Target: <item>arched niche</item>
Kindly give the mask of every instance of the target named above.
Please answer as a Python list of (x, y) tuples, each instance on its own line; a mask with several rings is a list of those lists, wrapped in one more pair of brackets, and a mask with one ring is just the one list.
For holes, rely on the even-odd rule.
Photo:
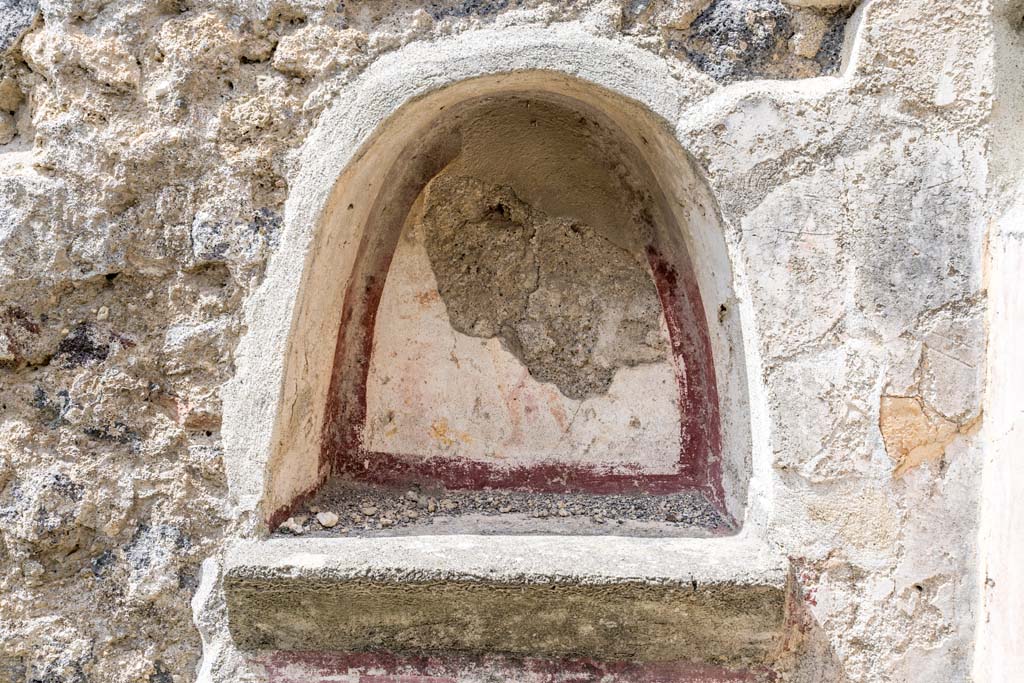
[[(394, 166), (386, 171), (377, 190), (345, 195), (345, 211), (357, 211), (357, 201), (370, 203), (356, 262), (346, 288), (324, 421), (321, 459), (333, 477), (399, 487), (440, 486), (450, 489), (511, 488), (540, 492), (632, 493), (663, 494), (701, 488), (714, 502), (723, 503), (719, 401), (707, 318), (679, 220), (661, 186), (639, 149), (653, 143), (641, 132), (631, 139), (607, 112), (581, 99), (542, 88), (519, 76), (499, 90), (442, 105), (410, 135)], [(676, 198), (681, 209), (693, 201), (689, 196)]]
[[(750, 432), (740, 320), (733, 308), (732, 272), (715, 199), (663, 117), (673, 109), (665, 87), (680, 87), (663, 72), (635, 92), (655, 99), (644, 104), (613, 91), (652, 65), (632, 63), (587, 42), (578, 48), (607, 61), (581, 79), (546, 67), (486, 75), (487, 62), (502, 59), (499, 45), (481, 63), (447, 64), (443, 83), (409, 85), (407, 93), (393, 91), (407, 80), (386, 67), (368, 77), (362, 107), (381, 110), (359, 120), (378, 118), (371, 132), (342, 125), (349, 139), (335, 140), (322, 131), (311, 141), (316, 159), (293, 190), (286, 237), (253, 309), (249, 334), (239, 354), (239, 376), (226, 393), (238, 414), (226, 414), (226, 426), (238, 449), (248, 448), (249, 463), (228, 465), (235, 492), (259, 505), (265, 519), (274, 524), (300, 499), (333, 475), (394, 484), (440, 472), (445, 485), (542, 487), (556, 481), (553, 490), (666, 492), (697, 487), (735, 520), (742, 518), (750, 469)], [(466, 137), (474, 119), (531, 108), (540, 113), (540, 127), (572, 119), (592, 132), (603, 156), (618, 162), (600, 182), (628, 177), (649, 211), (646, 233), (634, 233), (631, 248), (640, 249), (655, 283), (669, 336), (681, 414), (680, 448), (673, 472), (648, 476), (557, 464), (556, 471), (535, 466), (526, 473), (474, 463), (439, 462), (443, 454), (416, 462), (365, 447), (367, 377), (372, 360), (378, 308), (398, 241), (431, 179), (465, 163)], [(584, 202), (585, 193), (551, 192), (549, 180), (532, 184), (519, 177), (505, 178), (526, 201), (546, 215), (576, 219), (590, 225), (603, 224), (598, 211), (614, 211), (615, 202), (602, 208)], [(332, 154), (347, 156), (336, 177), (323, 172), (338, 165), (322, 160)], [(562, 37), (556, 40), (567, 55), (574, 49)], [(322, 126), (339, 125), (338, 110)], [(498, 163), (489, 172), (497, 183), (501, 174)], [(359, 139), (358, 153), (343, 148)], [(542, 66), (551, 56), (527, 59)], [(358, 100), (345, 109), (351, 117)], [(262, 321), (270, 330), (254, 329)]]

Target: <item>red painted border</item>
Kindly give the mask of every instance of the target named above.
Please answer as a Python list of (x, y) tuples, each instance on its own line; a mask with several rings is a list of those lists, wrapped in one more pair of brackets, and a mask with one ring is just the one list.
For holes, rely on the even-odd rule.
[(350, 480), (383, 485), (403, 486), (413, 483), (441, 486), (451, 489), (513, 489), (539, 492), (630, 493), (666, 494), (695, 489), (702, 490), (722, 510), (724, 497), (721, 484), (721, 443), (718, 398), (711, 345), (696, 278), (687, 262), (684, 276), (652, 246), (648, 250), (648, 259), (668, 325), (681, 407), (681, 445), (677, 472), (670, 475), (627, 474), (593, 466), (549, 462), (527, 467), (510, 468), (444, 456), (427, 457), (389, 454), (365, 450), (360, 439), (366, 415), (366, 389), (377, 312), (394, 246), (388, 243), (389, 253), (378, 258), (361, 288), (353, 288), (347, 293), (338, 339), (324, 428), (323, 453), (335, 475)]
[(719, 400), (712, 347), (698, 283), (689, 262), (681, 279), (675, 267), (654, 248), (648, 246), (647, 257), (665, 315), (675, 363), (681, 419), (681, 438), (680, 469), (690, 468), (700, 487), (708, 490), (714, 503), (724, 512), (724, 495), (721, 464), (722, 446)]
[(763, 683), (775, 680), (775, 675), (767, 669), (751, 670), (734, 670), (712, 665), (678, 662), (637, 663), (633, 662), (604, 662), (588, 659), (521, 659), (497, 656), (475, 657), (453, 655), (439, 656), (403, 656), (387, 653), (368, 653), (350, 654), (302, 651), (268, 653), (256, 659), (266, 669), (270, 683), (317, 683), (326, 679), (333, 681), (342, 680), (358, 683), (456, 683), (467, 680), (500, 680), (521, 683), (592, 683), (598, 681), (606, 683)]

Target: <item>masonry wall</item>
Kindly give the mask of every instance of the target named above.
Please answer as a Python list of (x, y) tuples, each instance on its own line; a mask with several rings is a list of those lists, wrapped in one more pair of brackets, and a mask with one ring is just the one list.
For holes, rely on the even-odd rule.
[(989, 193), (995, 59), (990, 7), (980, 0), (871, 0), (855, 11), (829, 0), (727, 0), (535, 2), (190, 2), (1, 0), (0, 5), (0, 627), (0, 681), (261, 681), (267, 672), (236, 649), (227, 632), (220, 581), (222, 554), (231, 541), (264, 533), (255, 505), (228, 486), (223, 459), (221, 387), (235, 376), (235, 353), (279, 236), (303, 144), (327, 107), (383, 55), (486, 31), (581, 32), (659, 56), (691, 99), (670, 124), (693, 156), (719, 203), (740, 294), (726, 307), (743, 314), (755, 444), (748, 521), (789, 557), (810, 616), (794, 681), (966, 681), (972, 668), (980, 583), (977, 543), (985, 365), (984, 241), (996, 203)]

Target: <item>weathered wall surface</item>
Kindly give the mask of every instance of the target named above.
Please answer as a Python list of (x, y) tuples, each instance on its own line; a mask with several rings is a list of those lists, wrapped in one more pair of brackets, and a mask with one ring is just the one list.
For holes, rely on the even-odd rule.
[(1019, 341), (1024, 320), (1024, 299), (1020, 285), (1024, 268), (1024, 134), (1024, 82), (1018, 77), (1024, 67), (1024, 36), (1021, 32), (1024, 4), (1017, 0), (994, 3), (995, 63), (995, 97), (992, 116), (992, 152), (990, 180), (992, 219), (988, 241), (990, 260), (988, 272), (988, 368), (986, 381), (985, 460), (981, 505), (979, 581), (980, 591), (976, 658), (973, 673), (976, 680), (990, 682), (1013, 680), (1024, 665), (1024, 632), (1018, 626), (1024, 607), (1024, 586), (1020, 559), (1024, 554), (1024, 536), (1018, 532), (1024, 520), (1022, 449), (1019, 437), (1024, 426), (1024, 402), (1020, 393), (1024, 383), (1024, 358)]
[(217, 565), (226, 542), (255, 528), (227, 487), (221, 457), (219, 388), (234, 374), (233, 351), (246, 329), (245, 309), (275, 248), (299, 147), (333, 97), (384, 52), (485, 27), (568, 25), (656, 53), (709, 95), (674, 122), (719, 200), (745, 296), (734, 305), (747, 316), (758, 481), (750, 523), (792, 557), (814, 625), (808, 634), (812, 654), (794, 676), (806, 681), (965, 681), (971, 666), (977, 583), (975, 536), (982, 443), (979, 437), (984, 353), (982, 247), (986, 226), (993, 49), (988, 4), (980, 0), (871, 0), (852, 17), (857, 33), (841, 77), (785, 81), (838, 72), (837, 2), (757, 0), (547, 3), (543, 2), (187, 2), (0, 1), (0, 595), (0, 678), (22, 682), (261, 680), (261, 669), (244, 661), (226, 636)]

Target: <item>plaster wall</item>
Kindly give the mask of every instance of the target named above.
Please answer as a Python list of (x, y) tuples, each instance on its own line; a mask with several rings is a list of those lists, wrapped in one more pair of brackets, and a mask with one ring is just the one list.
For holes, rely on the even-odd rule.
[[(822, 68), (831, 14), (772, 1), (521, 3), (257, 3), (45, 2), (0, 25), (0, 349), (3, 426), (0, 443), (0, 673), (14, 681), (263, 681), (272, 667), (237, 650), (226, 625), (221, 567), (229, 546), (265, 535), (265, 517), (323, 476), (317, 448), (333, 344), (300, 342), (335, 338), (342, 306), (340, 290), (302, 299), (325, 271), (344, 281), (356, 258), (347, 226), (363, 225), (372, 207), (343, 192), (371, 183), (401, 155), (406, 136), (373, 138), (382, 124), (414, 127), (431, 120), (419, 108), (479, 96), (478, 87), (547, 87), (585, 100), (597, 86), (617, 95), (591, 101), (657, 146), (649, 159), (671, 159), (676, 139), (688, 155), (673, 160), (665, 193), (700, 197), (688, 243), (709, 321), (724, 320), (714, 347), (720, 392), (740, 399), (722, 412), (728, 502), (745, 521), (743, 534), (789, 558), (807, 616), (785, 676), (799, 681), (965, 681), (1013, 646), (992, 637), (974, 660), (981, 591), (979, 549), (978, 516), (982, 462), (1009, 463), (980, 412), (985, 373), (983, 240), (995, 211), (988, 172), (1004, 148), (991, 142), (994, 72), (1000, 62), (988, 3), (945, 0), (873, 0), (858, 7), (847, 30), (841, 68)], [(984, 607), (997, 625), (1007, 602), (998, 577)], [(988, 394), (993, 415), (1007, 405), (995, 383)], [(529, 84), (515, 81), (522, 70), (555, 72)], [(995, 272), (1014, 272), (1008, 246)], [(468, 666), (455, 675), (469, 681), (484, 675)]]
[(1019, 493), (1024, 485), (1021, 448), (1016, 436), (1024, 426), (1024, 416), (1020, 394), (1024, 364), (1018, 344), (1024, 312), (1020, 286), (1024, 264), (1024, 210), (1020, 180), (1024, 157), (1022, 136), (1024, 91), (1016, 75), (1024, 64), (1024, 44), (1020, 32), (1020, 20), (1024, 15), (1024, 5), (1018, 2), (996, 3), (993, 19), (997, 65), (995, 70), (996, 94), (993, 110), (993, 154), (990, 181), (993, 206), (988, 245), (988, 369), (985, 406), (987, 416), (985, 429), (986, 447), (981, 498), (979, 577), (978, 640), (973, 674), (978, 681), (1011, 681), (1024, 663), (1024, 635), (1018, 625), (1024, 605), (1024, 592), (1021, 588), (1020, 558), (1024, 555), (1019, 529), (1024, 513)]
[(1023, 551), (1017, 530), (1023, 515), (1018, 493), (1021, 489), (1020, 447), (1012, 438), (1021, 428), (1020, 400), (1017, 393), (1022, 381), (1018, 375), (1022, 366), (1014, 340), (1019, 338), (1019, 321), (1024, 317), (1018, 287), (1024, 261), (1021, 245), (1022, 210), (1018, 199), (998, 222), (990, 247), (992, 257), (989, 290), (991, 300), (989, 350), (994, 375), (990, 375), (987, 403), (991, 423), (986, 434), (990, 448), (986, 455), (979, 540), (985, 549), (980, 558), (979, 590), (982, 598), (978, 616), (979, 628), (975, 673), (979, 681), (1012, 680), (1024, 660), (1024, 638), (1018, 625), (1024, 599), (1019, 582), (1019, 561)]

